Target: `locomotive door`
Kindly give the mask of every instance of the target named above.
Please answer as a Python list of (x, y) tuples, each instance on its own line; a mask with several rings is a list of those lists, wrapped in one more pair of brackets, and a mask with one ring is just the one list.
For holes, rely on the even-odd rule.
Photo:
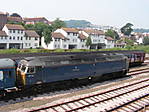
[(36, 71), (35, 76), (36, 84), (44, 83), (43, 82), (43, 73), (42, 66), (36, 66), (35, 71)]

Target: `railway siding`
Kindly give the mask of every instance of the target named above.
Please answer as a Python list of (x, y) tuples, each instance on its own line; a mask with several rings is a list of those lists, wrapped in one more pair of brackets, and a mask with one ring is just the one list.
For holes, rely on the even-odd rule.
[[(34, 111), (45, 110), (47, 111), (51, 110), (61, 112), (70, 111), (74, 111), (78, 110), (83, 109), (82, 111), (87, 108), (89, 111), (92, 105), (93, 108), (98, 107), (99, 107), (102, 109), (106, 109), (111, 110), (109, 109), (115, 108), (120, 106), (120, 104), (123, 105), (129, 101), (134, 100), (132, 99), (136, 98), (141, 96), (140, 95), (145, 95), (148, 94), (149, 89), (148, 86), (149, 86), (148, 83), (149, 83), (148, 79), (143, 80), (139, 81), (134, 81), (130, 83), (127, 83), (127, 84), (114, 87), (110, 87), (112, 88), (106, 91), (102, 92), (97, 91), (88, 95), (88, 94), (85, 96), (86, 95), (74, 97), (63, 100), (62, 99), (58, 101), (59, 103), (60, 104), (51, 105), (50, 104), (45, 107), (43, 106), (38, 108), (36, 107), (29, 110), (30, 109), (24, 110), (27, 111), (31, 112)], [(113, 106), (109, 107), (112, 104), (114, 104)], [(109, 106), (105, 106), (105, 105), (109, 105)], [(102, 108), (105, 107), (107, 108)], [(137, 94), (141, 94), (139, 95)], [(50, 109), (49, 107), (50, 106)]]

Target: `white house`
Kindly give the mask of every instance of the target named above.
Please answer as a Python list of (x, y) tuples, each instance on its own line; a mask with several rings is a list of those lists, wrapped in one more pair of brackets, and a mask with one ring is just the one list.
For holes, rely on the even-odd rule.
[(88, 34), (89, 37), (90, 35), (92, 42), (91, 49), (96, 49), (105, 48), (105, 36), (103, 31), (95, 29), (84, 29), (83, 31)]
[(39, 36), (35, 31), (31, 30), (26, 30), (25, 33), (24, 44), (24, 48), (35, 48), (39, 47), (39, 43), (40, 39), (39, 41)]
[(104, 32), (100, 30), (92, 29), (87, 29), (81, 30), (74, 28), (60, 28), (62, 29), (58, 29), (53, 33), (52, 34), (52, 40), (47, 46), (44, 41), (44, 37), (42, 37), (42, 47), (48, 49), (88, 49), (88, 47), (86, 45), (87, 38), (90, 36), (91, 37), (92, 45), (89, 47), (92, 49), (110, 48), (112, 48), (114, 47), (114, 41), (113, 39), (109, 37), (105, 38)]
[(52, 36), (52, 41), (50, 43), (46, 45), (46, 43), (44, 42), (44, 38), (43, 36), (41, 40), (42, 44), (42, 47), (46, 49), (68, 49), (69, 39), (65, 37), (62, 33), (57, 32), (53, 32), (51, 38)]
[(0, 31), (0, 49), (6, 49), (7, 47), (7, 43), (8, 35), (4, 32), (6, 31)]
[(82, 31), (80, 33), (78, 29), (72, 28), (60, 28), (62, 29), (57, 29), (56, 31), (52, 33), (52, 40), (47, 46), (44, 41), (44, 37), (42, 37), (42, 46), (47, 49), (87, 49), (86, 45), (85, 47), (86, 40), (86, 36), (84, 35)]
[(114, 48), (114, 39), (112, 38), (107, 36), (106, 38), (105, 36), (105, 40), (106, 48)]
[(25, 48), (34, 48), (39, 47), (39, 39), (36, 40), (35, 38), (37, 38), (40, 36), (34, 31), (25, 31), (25, 28), (21, 25), (10, 24), (6, 24), (3, 28), (1, 32), (1, 34), (5, 34), (5, 39), (4, 37), (2, 38), (1, 36), (0, 43), (1, 45), (3, 42), (3, 46), (1, 48), (7, 49), (14, 48), (20, 49)]

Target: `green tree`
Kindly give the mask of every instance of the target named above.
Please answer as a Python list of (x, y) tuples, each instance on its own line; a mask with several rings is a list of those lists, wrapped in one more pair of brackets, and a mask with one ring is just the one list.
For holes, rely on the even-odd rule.
[(129, 23), (126, 24), (126, 25), (121, 28), (121, 32), (125, 35), (129, 36), (133, 30), (132, 28), (133, 24)]
[(149, 45), (149, 37), (144, 37), (143, 42), (144, 45)]
[(128, 45), (133, 46), (134, 45), (134, 41), (128, 38), (125, 38), (125, 43)]
[(86, 46), (89, 47), (91, 46), (92, 42), (91, 37), (89, 36), (86, 41)]
[(51, 26), (53, 30), (51, 31), (54, 31), (59, 28), (64, 27), (66, 27), (66, 25), (64, 21), (63, 21), (58, 18), (57, 19), (53, 21)]
[(109, 29), (108, 29), (106, 33), (105, 31), (105, 35), (108, 36), (112, 37), (113, 39), (118, 40), (120, 39), (118, 34), (115, 30)]
[(23, 27), (27, 30), (35, 30), (34, 25), (32, 24), (27, 24)]
[(51, 33), (52, 35), (52, 30), (48, 29), (44, 29), (43, 34), (44, 40), (46, 44), (50, 43), (52, 40)]
[(8, 21), (7, 24), (15, 24), (24, 26), (25, 24), (22, 22), (20, 22)]

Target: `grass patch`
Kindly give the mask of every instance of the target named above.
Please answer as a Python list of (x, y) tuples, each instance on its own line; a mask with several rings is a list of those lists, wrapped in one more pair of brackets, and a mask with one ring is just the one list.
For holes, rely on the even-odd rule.
[(0, 50), (0, 54), (12, 54), (27, 53), (42, 53), (57, 52), (78, 52), (93, 51), (108, 51), (123, 50), (143, 50), (147, 53), (149, 53), (149, 46), (145, 46), (142, 45), (138, 46), (128, 46), (125, 48), (118, 48), (104, 49), (66, 49), (68, 50), (62, 49), (49, 50), (45, 49), (12, 49)]

